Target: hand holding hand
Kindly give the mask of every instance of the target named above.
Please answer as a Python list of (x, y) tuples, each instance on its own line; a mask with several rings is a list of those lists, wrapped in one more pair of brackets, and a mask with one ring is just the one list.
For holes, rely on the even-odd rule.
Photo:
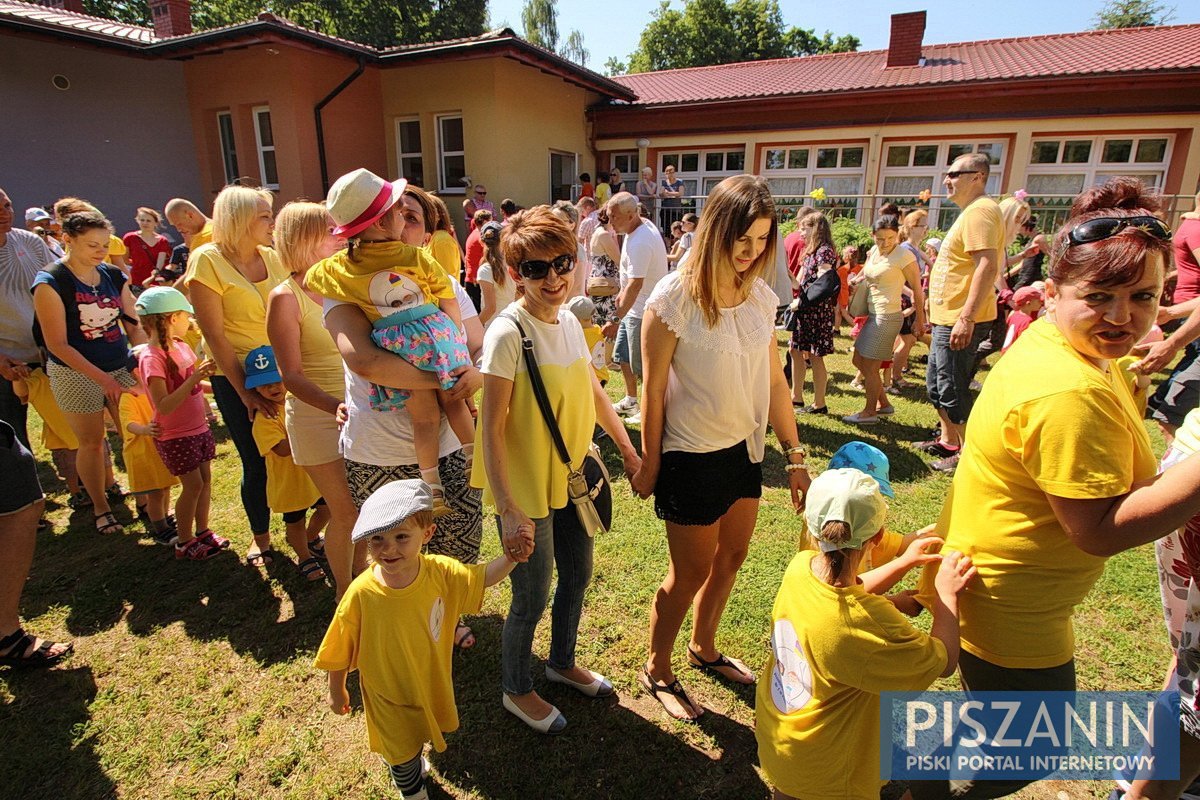
[(657, 480), (659, 470), (657, 465), (649, 465), (643, 460), (635, 474), (630, 479), (631, 488), (640, 499), (647, 499), (653, 494)]
[(924, 607), (916, 600), (917, 591), (911, 589), (885, 596), (900, 612), (912, 617), (919, 616)]
[(162, 432), (161, 426), (157, 420), (152, 420), (146, 427), (148, 435), (154, 438), (158, 438)]
[(534, 537), (534, 524), (531, 519), (515, 506), (511, 506), (508, 510), (501, 514), (502, 543), (507, 557), (514, 562), (526, 562), (533, 551), (535, 546)]
[(617, 334), (619, 324), (616, 320), (603, 325), (600, 331), (605, 339), (611, 340), (615, 338)]
[(1142, 356), (1139, 360), (1130, 365), (1130, 371), (1144, 375), (1152, 375), (1167, 365), (1174, 358), (1178, 351), (1177, 347), (1168, 338), (1148, 345), (1138, 344), (1131, 351)]
[(215, 362), (211, 359), (206, 358), (197, 363), (193, 374), (197, 376), (196, 381), (204, 380), (215, 374), (217, 367)]

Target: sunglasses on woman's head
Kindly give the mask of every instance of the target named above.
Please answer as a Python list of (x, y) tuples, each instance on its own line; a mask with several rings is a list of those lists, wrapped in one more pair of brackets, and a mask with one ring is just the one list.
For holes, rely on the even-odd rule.
[(1128, 217), (1102, 217), (1091, 219), (1072, 228), (1068, 233), (1068, 246), (1072, 246), (1096, 242), (1117, 236), (1129, 228), (1136, 228), (1162, 241), (1170, 241), (1173, 235), (1171, 229), (1161, 220), (1154, 216), (1144, 215)]
[(518, 271), (525, 279), (538, 280), (545, 279), (552, 268), (558, 276), (567, 275), (575, 268), (576, 254), (563, 254), (549, 261), (543, 260), (528, 260), (518, 263)]

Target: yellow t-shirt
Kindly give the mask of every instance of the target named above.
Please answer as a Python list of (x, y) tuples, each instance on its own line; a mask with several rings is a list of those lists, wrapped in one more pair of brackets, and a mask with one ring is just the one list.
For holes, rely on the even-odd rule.
[(311, 266), (305, 277), (305, 284), (315, 292), (332, 300), (351, 303), (360, 307), (369, 320), (374, 322), (392, 313), (424, 304), (455, 299), (454, 289), (448, 276), (428, 250), (398, 242), (364, 243), (357, 248), (353, 260), (344, 250)]
[[(979, 576), (959, 595), (962, 647), (971, 654), (1001, 667), (1046, 669), (1064, 664), (1074, 656), (1073, 611), (1103, 571), (1106, 559), (1083, 552), (1067, 538), (1052, 509), (1046, 495), (1077, 499), (1112, 498), (1129, 492), (1134, 482), (1155, 476), (1156, 463), (1142, 418), (1142, 409), (1116, 365), (1104, 372), (1077, 353), (1049, 319), (1036, 320), (996, 365), (973, 408), (965, 446), (936, 528), (947, 548), (961, 551), (972, 557)], [(926, 569), (921, 580), (922, 598), (932, 597), (934, 569)]]
[(606, 341), (599, 327), (593, 324), (583, 326), (585, 340), (590, 353), (591, 363), (592, 368), (599, 381), (603, 384), (608, 380), (609, 376), (608, 362), (606, 350)]
[(115, 235), (110, 235), (108, 253), (110, 264), (112, 257), (117, 256), (124, 257), (128, 251), (122, 239)]
[(880, 778), (880, 691), (923, 691), (946, 669), (947, 655), (943, 643), (915, 629), (887, 599), (867, 593), (861, 584), (845, 588), (832, 587), (814, 576), (809, 563), (820, 554), (806, 550), (793, 558), (785, 573), (772, 612), (773, 626), (767, 672), (758, 682), (756, 693), (756, 734), (760, 764), (772, 785), (792, 797), (828, 800), (860, 800), (877, 797), (883, 782)]
[(48, 377), (42, 368), (32, 370), (25, 380), (28, 393), (28, 404), (32, 406), (42, 419), (42, 444), (48, 450), (77, 450), (79, 446), (77, 438), (53, 395)]
[(869, 549), (866, 555), (859, 563), (858, 575), (889, 563), (900, 555), (904, 540), (904, 535), (887, 530), (878, 544)]
[(137, 493), (169, 488), (180, 484), (179, 478), (171, 474), (162, 461), (151, 436), (134, 434), (127, 429), (129, 424), (147, 425), (154, 419), (155, 413), (149, 395), (127, 393), (122, 395), (119, 405), (119, 422), (123, 445), (123, 454), (130, 492)]
[(183, 278), (189, 288), (197, 282), (221, 296), (224, 318), (224, 333), (240, 363), (252, 349), (268, 343), (266, 328), (266, 304), (269, 293), (290, 276), (273, 248), (259, 246), (258, 251), (266, 266), (267, 276), (263, 281), (252, 282), (243, 276), (221, 253), (214, 243), (193, 251), (190, 257), (188, 274)]
[[(525, 367), (519, 332), (507, 313), (496, 315), (485, 333), (481, 372), (514, 382), (505, 427), (505, 454), (510, 488), (517, 506), (533, 520), (547, 517), (552, 509), (564, 508), (568, 502), (567, 489), (568, 470), (559, 457), (537, 405)], [(515, 313), (534, 346), (534, 352), (549, 400), (574, 468), (579, 466), (588, 452), (596, 422), (595, 403), (592, 391), (591, 356), (578, 318), (560, 308), (557, 323), (545, 323), (531, 316), (518, 304), (513, 304), (508, 313)], [(487, 459), (481, 453), (485, 439), (477, 433), (471, 485), (484, 489), (483, 502), (495, 504), (484, 466)], [(479, 430), (488, 424), (486, 401), (480, 404)]]
[(412, 584), (402, 589), (389, 589), (376, 578), (374, 566), (358, 576), (348, 588), (318, 650), (314, 666), (324, 671), (358, 668), (370, 748), (393, 766), (414, 758), (429, 741), (439, 753), (447, 748), (442, 734), (456, 730), (459, 724), (451, 676), (455, 625), (460, 615), (480, 612), (487, 564), (466, 565), (447, 557), (422, 554), (419, 574)]
[[(991, 249), (993, 259), (1000, 259), (1005, 252), (1005, 229), (998, 203), (989, 197), (981, 196), (969, 204), (951, 226), (940, 248), (930, 274), (929, 287), (930, 322), (937, 325), (954, 325), (965, 305), (975, 267), (971, 253)], [(992, 301), (993, 284), (982, 287), (983, 295), (975, 321), (982, 322), (994, 320), (997, 315), (996, 303)]]
[(341, 355), (333, 339), (323, 324), (322, 308), (310, 298), (294, 279), (289, 279), (283, 286), (292, 294), (299, 306), (299, 344), (301, 360), (305, 376), (328, 394), (340, 398), (345, 395), (345, 375)]
[(901, 296), (905, 280), (904, 269), (915, 262), (915, 257), (905, 248), (897, 246), (886, 256), (880, 253), (877, 247), (872, 247), (861, 272), (868, 285), (871, 313), (876, 316), (902, 313)]
[(212, 243), (213, 237), (212, 221), (208, 220), (200, 231), (192, 236), (189, 242), (189, 254), (193, 253), (199, 248), (204, 245)]
[(275, 419), (259, 414), (255, 416), (252, 426), (252, 432), (260, 453), (265, 458), (267, 475), (267, 505), (275, 512), (286, 513), (310, 508), (319, 498), (320, 494), (304, 469), (296, 465), (290, 455), (282, 456), (274, 452), (273, 448), (282, 441), (287, 441), (283, 410), (281, 406)]
[(598, 207), (602, 207), (611, 197), (611, 188), (607, 182), (599, 181), (595, 187), (595, 197)]
[(427, 247), (429, 252), (442, 268), (447, 275), (458, 278), (462, 268), (462, 252), (456, 239), (448, 231), (438, 230), (433, 233)]

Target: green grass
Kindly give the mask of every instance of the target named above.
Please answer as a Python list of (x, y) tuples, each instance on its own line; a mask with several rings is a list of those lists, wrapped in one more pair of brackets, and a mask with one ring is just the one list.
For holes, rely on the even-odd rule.
[[(293, 565), (279, 559), (265, 570), (247, 568), (231, 553), (200, 564), (176, 562), (168, 549), (150, 544), (125, 512), (126, 536), (101, 538), (91, 530), (87, 512), (71, 515), (62, 486), (44, 469), (52, 531), (42, 535), (21, 608), (29, 630), (75, 641), (77, 653), (59, 669), (36, 672), (0, 671), (0, 774), (12, 797), (93, 798), (395, 798), (377, 758), (368, 753), (362, 711), (339, 718), (326, 709), (325, 677), (310, 665), (332, 609), (332, 590), (303, 581)], [(479, 642), (473, 650), (455, 656), (455, 682), (462, 725), (443, 754), (431, 754), (436, 797), (475, 798), (766, 798), (769, 793), (756, 766), (752, 695), (681, 668), (688, 690), (711, 710), (697, 727), (674, 722), (636, 690), (635, 673), (645, 657), (648, 604), (666, 569), (666, 539), (649, 503), (636, 500), (623, 480), (617, 481), (614, 530), (596, 541), (595, 573), (580, 631), (579, 662), (611, 676), (620, 696), (609, 702), (591, 701), (537, 678), (537, 687), (572, 723), (563, 737), (540, 738), (506, 715), (499, 703), (499, 634), (508, 599), (507, 583), (488, 591), (482, 615), (471, 620)], [(1153, 689), (1160, 686), (1169, 654), (1161, 619), (1152, 550), (1146, 547), (1115, 557), (1077, 616), (1077, 659), (1082, 689)], [(801, 434), (816, 470), (851, 437), (873, 442), (889, 453), (896, 492), (889, 525), (902, 532), (934, 521), (950, 483), (904, 443), (920, 437), (937, 419), (917, 388), (897, 399), (895, 420), (858, 431), (837, 418), (861, 408), (861, 394), (848, 387), (853, 371), (841, 337), (831, 367), (830, 417), (801, 417)], [(776, 449), (768, 451), (764, 500), (750, 551), (725, 615), (718, 643), (759, 670), (765, 665), (770, 609), (783, 569), (795, 552), (800, 530), (786, 491), (782, 458)], [(250, 541), (238, 498), (238, 464), (231, 443), (219, 428), (218, 460), (214, 463), (214, 526), (244, 553)], [(1019, 798), (1099, 798), (1108, 795), (1104, 783), (1035, 785)], [(499, 553), (491, 518), (486, 523), (484, 557)], [(548, 623), (542, 624), (534, 650), (539, 657), (547, 651)], [(620, 462), (610, 444), (604, 450), (615, 475)], [(275, 547), (287, 547), (277, 526)], [(619, 376), (609, 392), (619, 397)]]

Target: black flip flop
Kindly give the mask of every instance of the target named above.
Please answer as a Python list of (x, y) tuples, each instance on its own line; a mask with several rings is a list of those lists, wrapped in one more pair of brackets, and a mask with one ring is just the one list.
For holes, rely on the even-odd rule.
[[(324, 579), (326, 576), (321, 562), (316, 556), (299, 562), (298, 569), (301, 575), (308, 581), (314, 583)], [(321, 574), (317, 578), (317, 573)]]
[(73, 653), (73, 643), (66, 643), (66, 648), (60, 653), (56, 655), (49, 655), (49, 651), (58, 643), (44, 640), (43, 644), (25, 656), (25, 652), (35, 639), (19, 627), (15, 632), (0, 640), (0, 651), (6, 651), (6, 655), (0, 656), (0, 665), (15, 667), (49, 667)]
[(709, 672), (731, 683), (738, 685), (753, 685), (754, 681), (747, 683), (734, 680), (719, 670), (721, 669), (730, 669), (743, 675), (748, 673), (729, 659), (723, 654), (718, 654), (718, 658), (708, 662), (688, 646), (689, 664), (693, 669)]
[(703, 712), (695, 717), (683, 716), (678, 716), (672, 713), (665, 705), (659, 695), (664, 692), (670, 695), (683, 704), (694, 709), (699, 707), (692, 702), (677, 678), (669, 684), (658, 683), (644, 667), (638, 677), (640, 686), (655, 700), (660, 703), (666, 713), (674, 719), (688, 723), (696, 723)]

